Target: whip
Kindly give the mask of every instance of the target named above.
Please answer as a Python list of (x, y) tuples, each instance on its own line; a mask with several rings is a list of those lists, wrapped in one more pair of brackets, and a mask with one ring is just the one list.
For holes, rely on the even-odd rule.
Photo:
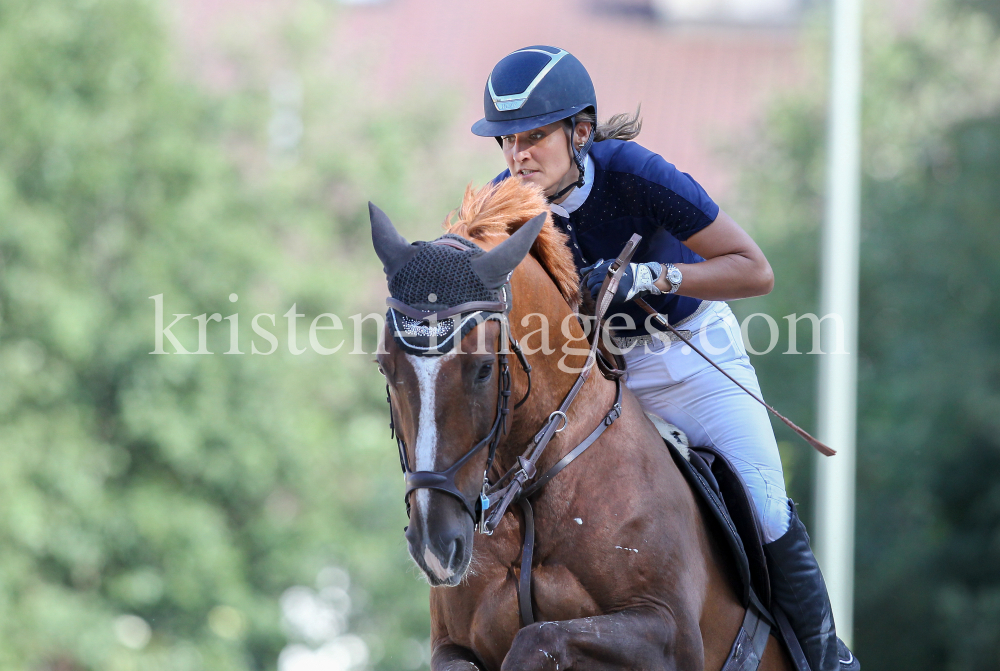
[(653, 316), (659, 324), (698, 354), (736, 385), (762, 405), (820, 453), (826, 456), (834, 456), (836, 452), (777, 411), (770, 405), (730, 375), (698, 348), (667, 321), (665, 317), (653, 308), (644, 299), (636, 297), (632, 300), (649, 314)]

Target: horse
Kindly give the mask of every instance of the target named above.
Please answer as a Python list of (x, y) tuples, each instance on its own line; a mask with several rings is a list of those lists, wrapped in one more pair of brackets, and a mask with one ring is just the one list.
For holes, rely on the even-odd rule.
[[(578, 382), (591, 354), (580, 313), (579, 279), (565, 235), (553, 225), (542, 192), (515, 179), (467, 191), (460, 207), (445, 223), (446, 233), (435, 241), (410, 244), (397, 233), (386, 215), (371, 205), (373, 242), (388, 279), (391, 297), (378, 365), (386, 380), (392, 427), (399, 441), (401, 465), (407, 474), (408, 552), (429, 583), (433, 670), (721, 669), (730, 656), (746, 612), (735, 590), (728, 555), (709, 527), (704, 513), (657, 431), (627, 388), (599, 374)], [(538, 458), (538, 471), (545, 473), (604, 423), (606, 428), (586, 451), (532, 496), (533, 520), (524, 509), (512, 508), (481, 535), (489, 485), (525, 469), (523, 450), (553, 425), (547, 450)], [(772, 636), (766, 642), (758, 669), (776, 671), (793, 669), (782, 643)], [(528, 604), (518, 602), (527, 525), (533, 525)], [(577, 386), (576, 398), (560, 417), (555, 410)], [(506, 357), (513, 346), (523, 366), (508, 369)], [(475, 291), (462, 293), (461, 282), (476, 284)], [(463, 301), (457, 312), (439, 309)], [(462, 310), (480, 310), (472, 321)], [(443, 321), (421, 319), (430, 312)]]

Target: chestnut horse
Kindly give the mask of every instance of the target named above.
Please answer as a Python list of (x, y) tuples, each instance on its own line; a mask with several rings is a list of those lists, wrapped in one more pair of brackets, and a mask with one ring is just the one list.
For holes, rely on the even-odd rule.
[[(424, 486), (406, 494), (411, 519), (406, 533), (410, 554), (430, 583), (432, 670), (509, 669), (722, 669), (740, 629), (745, 612), (727, 574), (728, 558), (708, 528), (706, 518), (656, 430), (627, 388), (621, 398), (621, 414), (588, 450), (533, 497), (535, 544), (531, 575), (533, 624), (522, 628), (517, 594), (525, 519), (519, 508), (511, 508), (491, 535), (474, 535), (474, 513), (467, 502), (477, 500), (490, 454), (475, 447), (499, 425), (503, 386), (496, 383), (507, 342), (503, 320), (488, 320), (452, 334), (459, 344), (445, 355), (425, 356), (407, 350), (395, 339), (389, 319), (378, 363), (387, 380), (394, 425), (401, 442), (403, 462), (438, 473), (469, 457), (453, 474), (458, 493)], [(469, 189), (443, 241), (460, 249), (457, 238), (471, 241), (488, 256), (505, 254), (509, 268), (492, 269), (512, 290), (511, 337), (522, 340), (531, 368), (531, 392), (523, 406), (511, 410), (508, 433), (500, 431), (488, 477), (492, 483), (511, 468), (573, 386), (588, 357), (587, 340), (576, 315), (580, 301), (578, 278), (565, 237), (547, 217), (537, 238), (517, 241), (516, 231), (548, 208), (543, 196), (532, 187), (510, 180), (475, 191)], [(616, 383), (592, 374), (568, 410), (564, 429), (553, 437), (537, 466), (542, 473), (587, 438), (616, 401)], [(392, 287), (421, 243), (409, 246), (373, 206), (373, 237)], [(758, 669), (792, 669), (782, 645), (771, 636)], [(439, 278), (433, 269), (407, 281), (442, 283), (428, 301), (448, 293), (449, 270), (442, 267)], [(528, 375), (512, 365), (509, 391), (514, 402), (529, 393)]]

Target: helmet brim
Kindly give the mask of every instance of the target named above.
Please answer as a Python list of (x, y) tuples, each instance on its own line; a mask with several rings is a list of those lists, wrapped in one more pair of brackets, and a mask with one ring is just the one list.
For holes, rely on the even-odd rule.
[(591, 106), (592, 105), (580, 105), (549, 113), (530, 117), (492, 121), (485, 118), (479, 120), (470, 128), (473, 134), (484, 137), (497, 137), (514, 134), (542, 127), (560, 120), (566, 119)]

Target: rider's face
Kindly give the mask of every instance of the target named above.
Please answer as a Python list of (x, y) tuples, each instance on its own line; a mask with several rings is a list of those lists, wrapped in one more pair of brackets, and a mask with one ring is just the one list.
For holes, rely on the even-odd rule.
[(570, 155), (566, 127), (562, 120), (536, 129), (502, 137), (503, 153), (511, 175), (541, 187), (546, 194), (551, 196), (576, 179), (577, 172)]

